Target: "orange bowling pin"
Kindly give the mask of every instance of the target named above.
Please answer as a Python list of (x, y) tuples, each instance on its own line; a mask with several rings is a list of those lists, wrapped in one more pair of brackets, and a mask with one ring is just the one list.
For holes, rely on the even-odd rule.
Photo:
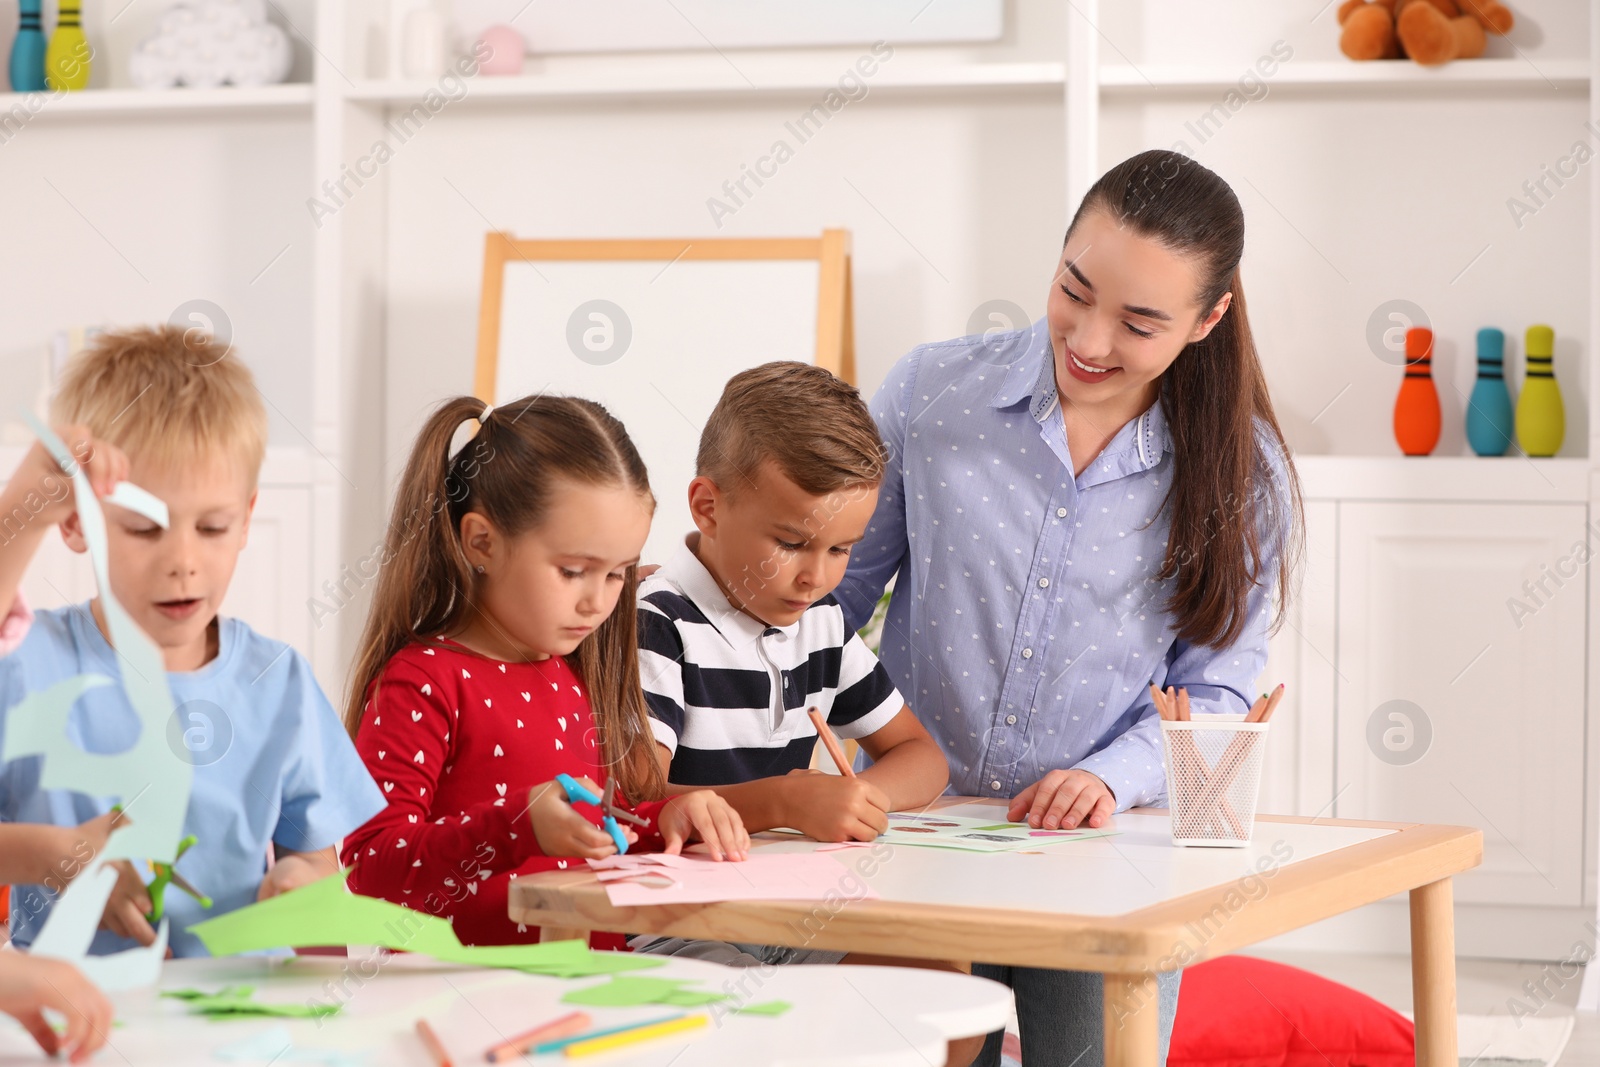
[(1406, 364), (1405, 372), (1394, 410), (1393, 424), (1395, 437), (1404, 455), (1427, 456), (1437, 444), (1441, 429), (1441, 409), (1431, 370), (1433, 339), (1432, 330), (1414, 326), (1405, 333)]

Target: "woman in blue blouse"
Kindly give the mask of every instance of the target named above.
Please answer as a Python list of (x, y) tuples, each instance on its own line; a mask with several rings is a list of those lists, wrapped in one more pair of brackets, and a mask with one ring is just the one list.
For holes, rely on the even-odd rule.
[[(920, 346), (897, 363), (871, 405), (892, 457), (874, 517), (837, 593), (853, 626), (864, 623), (890, 578), (898, 574), (882, 639), (881, 660), (950, 761), (952, 793), (1010, 798), (1009, 817), (1047, 828), (1103, 825), (1113, 812), (1165, 799), (1160, 732), (1148, 685), (1187, 687), (1196, 712), (1245, 712), (1266, 658), (1268, 634), (1279, 618), (1302, 533), (1297, 479), (1273, 411), (1245, 312), (1239, 273), (1245, 227), (1238, 199), (1221, 177), (1180, 153), (1150, 150), (1111, 169), (1091, 188), (1072, 221), (1050, 289), (1046, 317), (1026, 330)], [(973, 970), (1015, 989), (1026, 1067), (1099, 1064), (1103, 1046), (1100, 976), (978, 964)], [(1162, 1063), (1175, 1011), (1179, 972), (1159, 976)], [(976, 1063), (998, 1065), (1001, 1035), (995, 1034)]]

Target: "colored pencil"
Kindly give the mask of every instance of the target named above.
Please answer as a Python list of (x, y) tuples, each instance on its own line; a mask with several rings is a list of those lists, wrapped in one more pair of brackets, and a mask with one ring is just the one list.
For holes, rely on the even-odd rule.
[(855, 773), (841, 746), (818, 707), (810, 707), (807, 712), (813, 722), (819, 737), (842, 775), (848, 777), (855, 777)]
[(1178, 691), (1178, 705), (1180, 720), (1186, 722), (1191, 721), (1191, 712), (1189, 699), (1186, 688), (1180, 688)]
[(1258, 721), (1265, 722), (1269, 720), (1284, 694), (1285, 690), (1285, 685), (1281, 682), (1275, 691), (1273, 691), (1261, 716)]
[(540, 1042), (525, 1051), (535, 1054), (542, 1054), (561, 1050), (570, 1045), (609, 1035), (622, 1033), (640, 1028), (678, 1020), (687, 1017), (682, 1013), (653, 1019), (606, 1028), (574, 1036)]
[(577, 1057), (600, 1053), (654, 1039), (673, 1035), (705, 1026), (709, 1018), (703, 1014), (695, 1014), (664, 1022), (638, 1027), (619, 1033), (580, 1041), (566, 1047), (564, 1051), (568, 1057)]
[(452, 1062), (447, 1051), (435, 1032), (425, 1019), (418, 1019), (416, 1025), (416, 1032), (437, 1067), (452, 1067)]
[(580, 1034), (593, 1023), (591, 1017), (583, 1011), (574, 1011), (511, 1038), (489, 1049), (484, 1057), (491, 1063), (520, 1058), (534, 1045), (540, 1042)]

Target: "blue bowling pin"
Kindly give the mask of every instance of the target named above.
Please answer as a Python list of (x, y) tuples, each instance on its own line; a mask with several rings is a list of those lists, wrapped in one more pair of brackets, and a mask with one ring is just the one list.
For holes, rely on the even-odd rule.
[(20, 22), (9, 59), (9, 78), (12, 90), (18, 92), (37, 92), (46, 90), (45, 65), (46, 41), (41, 24), (41, 0), (20, 0)]
[(1514, 431), (1514, 411), (1504, 377), (1504, 335), (1500, 329), (1482, 328), (1477, 333), (1477, 354), (1478, 376), (1470, 397), (1466, 417), (1466, 436), (1471, 447), (1479, 456), (1501, 456), (1508, 450)]

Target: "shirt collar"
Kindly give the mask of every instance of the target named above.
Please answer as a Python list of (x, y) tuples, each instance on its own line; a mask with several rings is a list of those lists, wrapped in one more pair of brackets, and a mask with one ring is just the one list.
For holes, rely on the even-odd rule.
[(1031, 398), (1030, 413), (1035, 413), (1042, 405), (1046, 411), (1055, 400), (1054, 359), (1046, 320), (1042, 318), (1027, 330), (1019, 331), (1018, 342), (1026, 342), (1026, 347), (1007, 367), (1003, 380), (989, 402), (993, 408), (1007, 408)]
[(744, 650), (761, 637), (770, 634), (782, 634), (793, 637), (798, 629), (799, 620), (787, 627), (770, 626), (733, 607), (716, 579), (690, 548), (690, 540), (700, 535), (691, 533), (682, 542), (670, 561), (657, 573), (672, 583), (699, 608), (713, 627), (735, 650)]

